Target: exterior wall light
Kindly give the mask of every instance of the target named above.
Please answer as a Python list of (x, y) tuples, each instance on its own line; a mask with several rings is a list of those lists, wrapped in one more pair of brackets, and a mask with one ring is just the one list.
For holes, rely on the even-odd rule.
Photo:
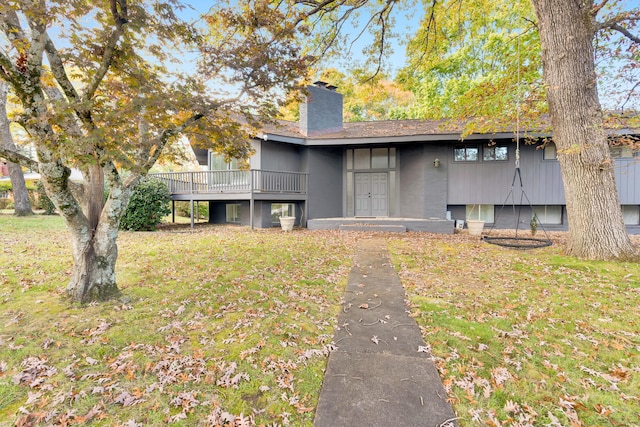
[(436, 158), (433, 163), (434, 168), (438, 168), (440, 165), (440, 159)]

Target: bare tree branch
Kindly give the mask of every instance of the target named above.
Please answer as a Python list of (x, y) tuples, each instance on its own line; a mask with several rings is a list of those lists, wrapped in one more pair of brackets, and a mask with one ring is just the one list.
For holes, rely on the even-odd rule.
[(636, 43), (640, 43), (640, 37), (637, 36), (633, 34), (628, 30), (617, 23), (612, 24), (608, 27), (611, 29), (619, 32), (629, 39)]
[(626, 104), (630, 99), (634, 92), (637, 87), (640, 86), (640, 82), (636, 82), (636, 83), (629, 91), (625, 100), (620, 107), (622, 112), (624, 112), (624, 108)]
[(45, 48), (52, 72), (56, 80), (62, 89), (67, 98), (73, 102), (79, 102), (80, 98), (73, 85), (67, 75), (62, 61), (55, 46), (47, 34), (47, 38)]
[(142, 170), (146, 172), (156, 163), (164, 148), (171, 138), (172, 137), (182, 132), (191, 125), (204, 117), (204, 113), (195, 113), (188, 118), (183, 124), (164, 130), (157, 139), (157, 141), (154, 145), (156, 149), (151, 152), (149, 158), (142, 167)]
[(608, 0), (602, 0), (601, 2), (593, 6), (591, 13), (592, 16), (596, 16), (599, 11), (610, 1)]
[(16, 151), (0, 146), (0, 157), (4, 158), (9, 161), (13, 163), (17, 163), (30, 168), (34, 170), (38, 170), (39, 163), (36, 161)]
[(124, 32), (124, 26), (128, 21), (127, 0), (111, 0), (110, 2), (112, 15), (115, 22), (115, 28), (109, 37), (105, 46), (102, 61), (92, 81), (87, 87), (83, 95), (83, 102), (92, 98), (110, 67), (114, 56), (117, 43)]

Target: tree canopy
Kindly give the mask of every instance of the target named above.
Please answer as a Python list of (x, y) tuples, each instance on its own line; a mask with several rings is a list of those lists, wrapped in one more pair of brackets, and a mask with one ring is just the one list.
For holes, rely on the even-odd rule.
[[(75, 265), (68, 291), (73, 299), (84, 302), (118, 293), (115, 282), (116, 240), (119, 221), (128, 203), (133, 186), (147, 173), (161, 155), (169, 153), (172, 141), (185, 133), (195, 144), (235, 157), (244, 157), (251, 151), (246, 139), (257, 124), (272, 119), (285, 93), (299, 85), (310, 58), (298, 46), (297, 41), (305, 32), (298, 13), (265, 0), (242, 2), (217, 3), (206, 19), (206, 34), (180, 18), (178, 13), (187, 6), (175, 1), (112, 0), (98, 3), (79, 0), (60, 0), (44, 2), (17, 1), (0, 3), (0, 77), (8, 83), (21, 108), (16, 121), (24, 128), (36, 147), (37, 161), (9, 149), (0, 149), (0, 155), (12, 161), (28, 164), (39, 171), (48, 194), (71, 231)], [(180, 56), (197, 56), (197, 70), (189, 75), (181, 69)], [(72, 167), (83, 173), (83, 181), (77, 184), (69, 179)], [(110, 190), (106, 202), (103, 195), (106, 181)]]

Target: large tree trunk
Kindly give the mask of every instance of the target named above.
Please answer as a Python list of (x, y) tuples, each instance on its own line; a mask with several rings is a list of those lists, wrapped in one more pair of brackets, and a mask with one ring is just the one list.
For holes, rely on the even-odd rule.
[(595, 26), (591, 11), (592, 1), (556, 0), (533, 0), (538, 20), (538, 26), (542, 47), (542, 55), (547, 96), (553, 130), (553, 139), (556, 145), (563, 178), (569, 227), (569, 236), (566, 251), (570, 255), (588, 259), (632, 259), (637, 257), (637, 250), (632, 244), (626, 231), (621, 211), (611, 156), (603, 123), (602, 112), (597, 92), (593, 45)]
[(128, 205), (134, 184), (139, 180), (139, 176), (130, 176), (126, 184), (112, 179), (108, 201), (104, 204), (104, 171), (98, 166), (91, 166), (85, 179), (84, 204), (84, 215), (71, 215), (65, 218), (71, 231), (74, 265), (71, 278), (66, 291), (74, 301), (85, 303), (98, 300), (103, 301), (118, 296), (120, 292), (117, 286), (115, 270), (118, 253), (117, 242), (120, 220)]
[[(14, 163), (8, 162), (8, 166), (12, 188), (15, 209), (14, 213), (18, 216), (34, 215), (31, 206), (22, 169), (20, 165)], [(18, 151), (14, 143), (10, 128), (10, 123), (7, 117), (7, 112), (6, 108), (8, 92), (8, 84), (0, 79), (0, 145), (5, 148), (14, 151)]]
[(31, 204), (22, 169), (20, 165), (14, 163), (8, 162), (8, 166), (14, 201), (14, 214), (17, 216), (26, 216), (33, 215)]
[(74, 263), (72, 275), (67, 288), (68, 295), (76, 302), (87, 303), (93, 301), (103, 301), (119, 295), (116, 280), (115, 269), (118, 251), (116, 241), (117, 231), (109, 233), (100, 230), (91, 230), (86, 228), (79, 230), (72, 230), (73, 257)]

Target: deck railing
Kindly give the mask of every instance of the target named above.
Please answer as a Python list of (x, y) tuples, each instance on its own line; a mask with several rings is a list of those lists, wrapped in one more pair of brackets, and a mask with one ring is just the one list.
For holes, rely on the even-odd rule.
[(156, 173), (149, 176), (164, 182), (169, 188), (171, 194), (200, 194), (223, 193), (273, 193), (306, 194), (307, 188), (308, 174), (297, 172), (288, 172), (261, 170), (246, 170), (208, 171), (186, 172)]

